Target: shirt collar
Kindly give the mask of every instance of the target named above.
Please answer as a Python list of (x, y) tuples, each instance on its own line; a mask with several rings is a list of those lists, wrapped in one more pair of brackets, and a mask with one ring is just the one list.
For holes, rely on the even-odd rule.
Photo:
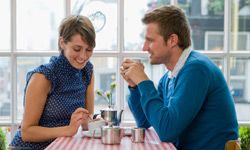
[(181, 70), (185, 63), (187, 59), (191, 52), (191, 50), (189, 49), (185, 49), (182, 53), (179, 59), (178, 60), (178, 61), (173, 70), (174, 71), (169, 71), (168, 73), (168, 77), (171, 78), (175, 78), (178, 74), (180, 70)]

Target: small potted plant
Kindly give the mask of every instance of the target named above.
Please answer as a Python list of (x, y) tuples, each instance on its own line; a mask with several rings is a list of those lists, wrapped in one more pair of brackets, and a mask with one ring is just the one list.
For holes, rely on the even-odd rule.
[(242, 150), (249, 150), (250, 146), (250, 126), (242, 126), (242, 128), (241, 126), (239, 130), (240, 132), (240, 141)]
[(109, 90), (105, 91), (100, 90), (96, 90), (96, 94), (103, 98), (107, 101), (108, 105), (108, 108), (114, 108), (114, 106), (113, 102), (112, 97), (114, 90), (116, 87), (116, 83), (114, 82), (113, 81), (110, 85), (110, 86)]
[(113, 81), (110, 85), (110, 86), (109, 90), (105, 91), (99, 90), (96, 91), (96, 94), (100, 96), (106, 100), (108, 104), (108, 108), (104, 109), (102, 109), (100, 110), (101, 114), (101, 117), (108, 123), (106, 124), (113, 125), (118, 125), (118, 127), (121, 121), (121, 118), (123, 110), (120, 110), (119, 114), (118, 111), (115, 109), (114, 108), (113, 100), (112, 99), (112, 95), (114, 91), (114, 90), (116, 87), (116, 83), (114, 82)]
[(2, 128), (0, 126), (0, 150), (6, 150), (6, 136)]

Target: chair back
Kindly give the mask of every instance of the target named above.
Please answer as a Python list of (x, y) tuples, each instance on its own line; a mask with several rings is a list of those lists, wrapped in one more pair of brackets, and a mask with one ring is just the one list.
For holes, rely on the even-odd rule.
[(230, 140), (226, 142), (225, 146), (225, 150), (241, 150), (240, 143), (238, 140)]

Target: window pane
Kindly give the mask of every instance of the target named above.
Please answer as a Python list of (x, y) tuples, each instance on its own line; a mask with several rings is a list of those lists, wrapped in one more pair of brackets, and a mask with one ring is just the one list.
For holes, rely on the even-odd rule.
[(231, 2), (232, 6), (231, 15), (232, 19), (231, 26), (232, 35), (231, 42), (231, 50), (235, 51), (240, 50), (245, 51), (249, 51), (250, 49), (250, 11), (249, 0), (243, 0), (239, 1), (233, 0)]
[(234, 57), (230, 59), (230, 82), (232, 93), (233, 96), (236, 103), (236, 107), (238, 119), (240, 121), (249, 121), (250, 119), (250, 115), (249, 117), (250, 111), (250, 77), (249, 73), (250, 69), (250, 58), (236, 58)]
[[(112, 82), (116, 82), (118, 85), (118, 81), (116, 81), (116, 72), (117, 72), (116, 68), (118, 67), (117, 64), (117, 59), (113, 57), (94, 57), (90, 59), (94, 66), (95, 83), (94, 88), (95, 86), (95, 92), (98, 88), (98, 90), (106, 91), (109, 90), (110, 86), (110, 85)], [(100, 113), (100, 110), (103, 109), (108, 108), (108, 104), (106, 100), (96, 94), (95, 95), (95, 103), (94, 107), (95, 109), (95, 113)], [(115, 105), (117, 100), (116, 97), (116, 90), (114, 90), (114, 92), (112, 96), (113, 102)]]
[(17, 115), (18, 120), (21, 120), (23, 116), (24, 108), (23, 106), (24, 90), (26, 83), (26, 75), (28, 72), (42, 64), (50, 62), (49, 61), (49, 57), (18, 57), (17, 60), (17, 110), (18, 114)]
[(0, 122), (5, 122), (5, 121), (9, 122), (10, 120), (10, 115), (11, 105), (10, 107), (11, 101), (11, 92), (10, 73), (10, 59), (5, 57), (0, 57)]
[(184, 11), (188, 17), (190, 24), (192, 32), (192, 45), (193, 49), (198, 50), (211, 50), (215, 51), (219, 50), (223, 50), (223, 44), (224, 38), (223, 34), (224, 28), (224, 0), (199, 0), (201, 1), (195, 0), (178, 0), (178, 4)]
[(11, 28), (10, 21), (10, 1), (8, 0), (1, 0), (0, 3), (0, 17), (2, 21), (1, 20), (0, 36), (0, 40), (1, 42), (0, 47), (0, 51), (3, 50), (7, 51), (6, 50), (10, 51), (10, 26)]
[(17, 50), (53, 50), (57, 49), (58, 32), (58, 28), (60, 23), (64, 16), (64, 1), (60, 0), (37, 0), (35, 1), (31, 0), (17, 0), (17, 14), (16, 12), (17, 19)]
[[(147, 58), (140, 58), (141, 59), (141, 63), (143, 63), (145, 67), (145, 71), (148, 76), (154, 82), (156, 89), (158, 84), (158, 83), (160, 79), (166, 71), (164, 66), (162, 65), (150, 65)], [(124, 91), (125, 95), (124, 100), (124, 120), (127, 121), (133, 121), (134, 119), (132, 114), (128, 106), (128, 99), (129, 93), (128, 86), (125, 80)], [(134, 58), (134, 59), (138, 59), (139, 58)]]
[(117, 48), (117, 0), (107, 0), (103, 1), (99, 0), (94, 1), (82, 0), (72, 0), (71, 7), (72, 5), (71, 12), (73, 14), (80, 14), (86, 16), (88, 16), (91, 20), (95, 28), (96, 32), (96, 46), (95, 50), (116, 50)]
[(210, 59), (217, 65), (222, 72), (223, 72), (224, 69), (223, 60), (222, 58), (211, 57)]
[(138, 1), (132, 0), (128, 0), (124, 1), (124, 40), (125, 50), (137, 51), (141, 51), (142, 49), (143, 44), (144, 40), (144, 29), (143, 25), (141, 21), (142, 18), (146, 12), (147, 11), (152, 9), (156, 7), (161, 5), (170, 4), (169, 0), (164, 0), (166, 1), (160, 0), (136, 0)]
[(230, 69), (230, 77), (233, 95), (236, 102), (250, 102), (250, 81), (249, 70), (250, 72), (250, 59), (248, 58), (237, 58), (233, 57), (235, 58), (231, 58)]

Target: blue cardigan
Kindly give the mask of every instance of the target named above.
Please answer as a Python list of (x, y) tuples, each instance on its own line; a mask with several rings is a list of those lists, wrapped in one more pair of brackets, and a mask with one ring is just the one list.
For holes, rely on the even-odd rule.
[(217, 66), (205, 56), (197, 52), (192, 51), (185, 64), (176, 77), (174, 84), (174, 89), (171, 97), (167, 97), (168, 93), (168, 86), (169, 80), (167, 73), (160, 80), (157, 91), (152, 81), (148, 80), (142, 82), (134, 89), (130, 89), (130, 94), (128, 102), (130, 108), (135, 118), (138, 127), (149, 128), (151, 125), (155, 129), (159, 136), (161, 141), (172, 142), (178, 149), (182, 149), (223, 150), (227, 140), (238, 139), (238, 126), (233, 99), (231, 95), (223, 75)]

